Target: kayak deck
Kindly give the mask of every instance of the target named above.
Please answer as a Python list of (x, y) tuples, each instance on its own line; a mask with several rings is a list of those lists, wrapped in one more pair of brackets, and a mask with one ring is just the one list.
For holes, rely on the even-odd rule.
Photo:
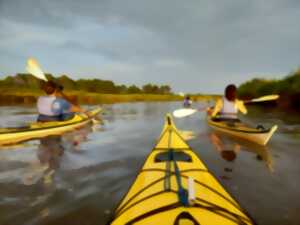
[(88, 117), (84, 114), (76, 114), (71, 120), (65, 121), (43, 122), (36, 122), (24, 127), (12, 128), (0, 128), (0, 145), (14, 144), (20, 142), (32, 139), (39, 138), (51, 135), (58, 135), (63, 133), (80, 127), (90, 122), (95, 116), (101, 112), (101, 108), (96, 108), (96, 109), (89, 111), (90, 117)]
[(233, 124), (229, 124), (225, 121), (221, 122), (212, 120), (210, 116), (207, 116), (207, 121), (210, 126), (211, 127), (217, 131), (233, 136), (239, 138), (261, 145), (266, 145), (269, 141), (278, 127), (277, 125), (272, 126), (272, 127), (267, 129), (263, 128), (256, 128), (250, 127), (243, 123), (239, 122)]
[(141, 224), (145, 225), (162, 224), (166, 225), (171, 224), (186, 224), (195, 225), (222, 224), (226, 225), (239, 224), (252, 224), (251, 220), (232, 197), (228, 193), (208, 170), (207, 168), (182, 138), (178, 132), (170, 117), (168, 116), (163, 130), (158, 142), (146, 160), (134, 183), (116, 210), (114, 219), (111, 225), (132, 224)]

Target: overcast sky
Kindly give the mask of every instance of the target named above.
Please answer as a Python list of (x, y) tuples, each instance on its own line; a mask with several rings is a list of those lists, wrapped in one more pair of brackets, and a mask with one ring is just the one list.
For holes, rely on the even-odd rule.
[(279, 78), (298, 68), (300, 64), (300, 0), (294, 0), (128, 0), (0, 0), (0, 78), (6, 75), (25, 71), (26, 59), (31, 56), (37, 59), (45, 71), (58, 75), (64, 73), (76, 78), (93, 78), (108, 79), (119, 83), (142, 85), (149, 82), (160, 84), (170, 84), (175, 91), (192, 92), (219, 93), (223, 92), (224, 86), (229, 83), (240, 83), (254, 77)]

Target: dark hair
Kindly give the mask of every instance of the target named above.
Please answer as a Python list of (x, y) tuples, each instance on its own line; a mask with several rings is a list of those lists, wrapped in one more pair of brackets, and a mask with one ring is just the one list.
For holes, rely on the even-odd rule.
[(230, 162), (235, 160), (236, 158), (236, 153), (234, 151), (230, 150), (225, 150), (221, 151), (221, 154), (222, 158)]
[(236, 91), (237, 89), (235, 85), (233, 84), (231, 84), (227, 86), (225, 90), (225, 95), (226, 99), (230, 101), (234, 101), (236, 98)]
[(47, 95), (51, 95), (52, 94), (56, 91), (58, 87), (57, 87), (56, 83), (55, 83), (52, 81), (47, 81), (46, 83), (45, 81), (42, 85), (42, 88), (45, 92)]

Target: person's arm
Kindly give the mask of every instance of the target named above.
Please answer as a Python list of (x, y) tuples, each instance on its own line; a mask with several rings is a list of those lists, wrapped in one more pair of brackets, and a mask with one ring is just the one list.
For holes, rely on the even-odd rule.
[(210, 136), (211, 143), (213, 144), (219, 153), (221, 153), (225, 149), (224, 145), (221, 140), (218, 136), (217, 134), (213, 133), (211, 133)]
[(236, 103), (238, 110), (244, 114), (247, 114), (247, 108), (245, 106), (243, 101), (239, 100), (237, 100)]
[(212, 113), (212, 117), (214, 117), (221, 111), (223, 106), (223, 102), (222, 99), (218, 99)]
[(85, 110), (76, 105), (73, 104), (66, 100), (67, 99), (61, 98), (57, 98), (53, 105), (53, 111), (54, 109), (57, 114), (71, 113), (71, 112), (75, 113), (76, 112), (85, 113)]
[(87, 111), (87, 110), (84, 109), (79, 106), (78, 104), (74, 103), (74, 101), (73, 101), (67, 96), (62, 92), (60, 92), (64, 100), (69, 103), (70, 107), (69, 106), (69, 111), (72, 112), (77, 113), (75, 112), (82, 113), (83, 113), (87, 115), (88, 116), (90, 116)]
[(64, 88), (63, 86), (59, 86), (59, 90), (57, 90), (57, 92), (58, 96), (64, 100), (64, 105), (63, 103), (64, 110), (70, 111), (71, 112), (75, 112), (86, 113), (86, 110), (83, 109), (77, 104), (68, 96), (64, 94), (63, 90)]
[(74, 105), (70, 103), (69, 102), (70, 106), (70, 109), (68, 109), (72, 112), (75, 112), (86, 113), (86, 110), (85, 110), (80, 107), (76, 105)]

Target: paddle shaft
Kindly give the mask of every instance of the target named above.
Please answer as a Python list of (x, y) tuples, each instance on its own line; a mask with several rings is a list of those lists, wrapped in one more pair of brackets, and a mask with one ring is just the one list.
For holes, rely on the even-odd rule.
[(62, 92), (64, 91), (59, 91), (59, 92), (62, 97), (73, 105), (77, 107), (79, 107), (79, 105), (73, 100), (75, 99), (69, 98), (71, 97), (66, 95)]
[(245, 104), (250, 103), (258, 102), (271, 101), (277, 100), (279, 97), (279, 95), (268, 95), (264, 96), (257, 98), (249, 100), (244, 101)]
[[(187, 108), (179, 109), (174, 111), (173, 114), (175, 117), (180, 118), (188, 116), (193, 114), (198, 111), (199, 112), (208, 110), (207, 109), (207, 107), (203, 107), (197, 110), (192, 108)], [(279, 97), (279, 95), (267, 95), (265, 96), (264, 96), (250, 100), (243, 101), (244, 103), (244, 104), (257, 102), (272, 101), (277, 100)]]

